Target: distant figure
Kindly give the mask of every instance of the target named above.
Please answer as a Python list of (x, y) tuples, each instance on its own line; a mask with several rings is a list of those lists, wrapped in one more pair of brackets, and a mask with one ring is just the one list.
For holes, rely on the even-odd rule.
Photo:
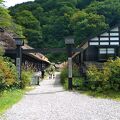
[(52, 73), (49, 73), (49, 79), (52, 79)]
[(44, 70), (40, 71), (42, 72), (41, 76), (43, 80), (44, 78)]
[(55, 74), (53, 74), (53, 79), (55, 79)]

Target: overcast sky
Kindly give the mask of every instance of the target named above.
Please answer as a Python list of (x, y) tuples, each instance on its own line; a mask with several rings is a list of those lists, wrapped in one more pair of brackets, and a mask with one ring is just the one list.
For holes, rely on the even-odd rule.
[(29, 1), (35, 1), (33, 0), (5, 0), (4, 6), (5, 5), (6, 7), (15, 6), (13, 5), (17, 4)]

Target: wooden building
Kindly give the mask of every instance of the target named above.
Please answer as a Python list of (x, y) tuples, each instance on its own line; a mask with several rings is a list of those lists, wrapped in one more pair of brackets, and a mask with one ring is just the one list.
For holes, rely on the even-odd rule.
[[(34, 70), (35, 72), (42, 71), (47, 68), (50, 64), (50, 63), (47, 57), (46, 58), (43, 54), (39, 53), (24, 53), (23, 51), (22, 55), (22, 68), (23, 66), (25, 70), (26, 68), (26, 70), (30, 68)], [(16, 52), (14, 52), (16, 48), (15, 40), (11, 36), (8, 32), (4, 31), (1, 27), (0, 29), (0, 45), (4, 47), (5, 51), (5, 56), (12, 58), (13, 62), (16, 63)], [(23, 46), (22, 47), (23, 50), (26, 49), (34, 49), (26, 44)]]
[[(110, 29), (103, 32), (97, 36), (90, 38), (86, 41), (85, 41), (78, 47), (82, 48), (82, 51), (80, 52), (78, 52), (73, 55), (73, 59), (80, 67), (80, 69), (86, 69), (89, 65), (90, 64), (94, 64), (98, 66), (99, 67), (101, 67), (102, 63), (106, 61), (110, 58), (115, 59), (118, 55), (120, 58), (120, 25), (117, 25), (115, 26)], [(83, 71), (85, 70), (80, 70)]]

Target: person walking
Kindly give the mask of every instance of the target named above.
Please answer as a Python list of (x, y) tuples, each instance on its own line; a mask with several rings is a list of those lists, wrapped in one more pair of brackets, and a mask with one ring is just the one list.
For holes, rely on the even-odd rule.
[(44, 70), (40, 71), (43, 73), (41, 75), (42, 79), (44, 79), (44, 72), (45, 74)]

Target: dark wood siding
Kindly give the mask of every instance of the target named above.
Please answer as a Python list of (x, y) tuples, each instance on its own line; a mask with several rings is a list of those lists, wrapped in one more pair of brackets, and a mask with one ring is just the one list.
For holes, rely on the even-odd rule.
[(84, 52), (84, 61), (97, 61), (98, 59), (98, 48), (94, 46), (93, 47), (91, 46), (87, 48)]

